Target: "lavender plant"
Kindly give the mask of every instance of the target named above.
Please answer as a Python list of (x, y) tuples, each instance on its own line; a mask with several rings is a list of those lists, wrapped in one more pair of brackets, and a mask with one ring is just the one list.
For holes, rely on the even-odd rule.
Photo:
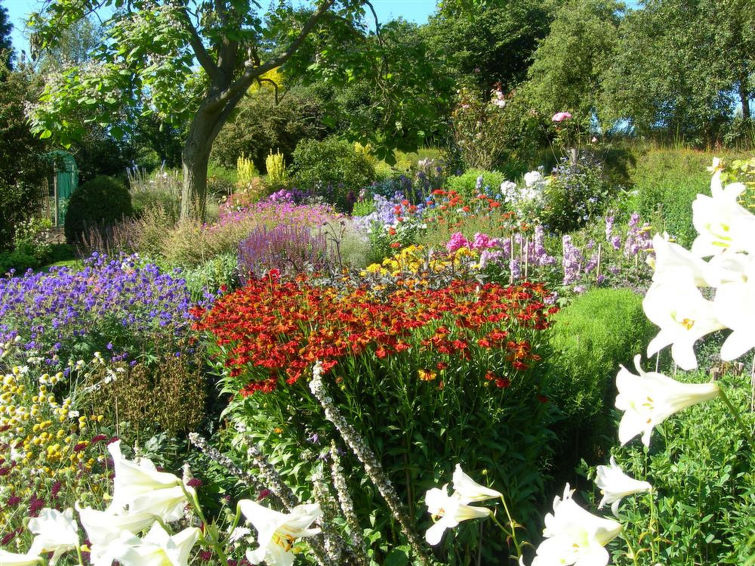
[(262, 226), (254, 229), (248, 237), (239, 244), (239, 270), (242, 282), (253, 276), (260, 276), (272, 269), (277, 269), (280, 273), (294, 275), (308, 270), (319, 271), (326, 269), (330, 263), (327, 251), (327, 241), (324, 233), (304, 226), (282, 224), (269, 228)]

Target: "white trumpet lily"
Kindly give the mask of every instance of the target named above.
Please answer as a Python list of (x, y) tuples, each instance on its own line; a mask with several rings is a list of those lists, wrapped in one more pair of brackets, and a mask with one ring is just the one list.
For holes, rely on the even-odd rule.
[(183, 481), (173, 474), (158, 471), (149, 459), (143, 458), (134, 461), (128, 460), (122, 455), (119, 440), (108, 445), (108, 450), (113, 458), (115, 471), (113, 499), (108, 511), (114, 514), (123, 514), (126, 509), (133, 514), (151, 513), (165, 521), (174, 521), (183, 517), (183, 511), (188, 501), (186, 493), (193, 493), (193, 488), (183, 485)]
[(241, 512), (257, 531), (257, 541), (260, 547), (253, 551), (249, 550), (245, 554), (249, 561), (254, 564), (264, 561), (269, 566), (292, 566), (294, 559), (294, 555), (291, 551), (296, 539), (320, 534), (320, 528), (310, 528), (311, 524), (321, 516), (322, 512), (319, 504), (310, 504), (300, 505), (292, 509), (290, 513), (283, 513), (270, 509), (250, 500), (242, 500), (237, 503)]
[(634, 361), (639, 375), (634, 375), (623, 366), (616, 377), (616, 386), (619, 393), (616, 398), (615, 407), (625, 412), (619, 424), (619, 440), (623, 446), (636, 435), (642, 434), (642, 442), (648, 447), (653, 428), (675, 413), (694, 404), (715, 398), (720, 394), (717, 383), (689, 384), (681, 383), (659, 373), (643, 371), (639, 365), (640, 359), (639, 354)]
[(56, 564), (60, 556), (67, 551), (76, 549), (79, 543), (78, 526), (73, 517), (73, 509), (67, 509), (63, 512), (49, 508), (43, 508), (38, 515), (29, 521), (28, 528), (35, 536), (29, 554), (39, 555), (43, 553), (54, 552), (49, 564)]
[(597, 466), (597, 477), (595, 482), (603, 495), (598, 507), (600, 510), (605, 504), (610, 504), (612, 512), (615, 516), (618, 516), (618, 507), (622, 498), (634, 494), (652, 490), (651, 484), (646, 481), (637, 480), (625, 474), (622, 470), (616, 463), (613, 455), (610, 459), (610, 466)]
[(572, 498), (573, 491), (567, 483), (562, 498), (557, 496), (554, 500), (553, 513), (546, 514), (544, 534), (546, 538), (538, 547), (532, 566), (566, 565), (591, 566), (605, 566), (609, 560), (609, 555), (604, 546), (620, 533), (621, 525), (617, 521), (593, 515), (578, 505)]

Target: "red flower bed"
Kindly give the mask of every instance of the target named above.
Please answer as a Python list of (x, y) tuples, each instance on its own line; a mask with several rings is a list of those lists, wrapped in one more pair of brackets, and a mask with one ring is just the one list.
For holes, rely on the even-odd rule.
[[(495, 284), (479, 285), (458, 280), (443, 288), (434, 290), (410, 281), (403, 282), (396, 290), (381, 298), (364, 287), (342, 290), (310, 284), (305, 278), (283, 282), (274, 275), (259, 279), (252, 279), (244, 288), (220, 298), (209, 311), (195, 309), (196, 329), (212, 332), (225, 353), (225, 363), (233, 377), (248, 376), (250, 382), (240, 391), (242, 395), (272, 391), (284, 380), (290, 384), (296, 382), (319, 359), (327, 372), (348, 356), (373, 355), (380, 359), (410, 351), (415, 354), (431, 354), (436, 364), (459, 364), (489, 350), (504, 351), (511, 372), (526, 371), (538, 358), (526, 337), (549, 326), (548, 317), (558, 309), (543, 302), (549, 294), (542, 285), (526, 283), (506, 287)], [(505, 383), (505, 376), (498, 383)]]

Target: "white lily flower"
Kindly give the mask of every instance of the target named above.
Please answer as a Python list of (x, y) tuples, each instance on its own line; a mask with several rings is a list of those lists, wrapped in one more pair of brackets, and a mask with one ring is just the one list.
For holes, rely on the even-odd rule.
[(622, 470), (616, 463), (613, 455), (610, 459), (610, 466), (597, 466), (597, 477), (595, 482), (603, 495), (598, 507), (599, 510), (606, 504), (611, 504), (612, 513), (618, 517), (618, 507), (622, 498), (634, 494), (652, 490), (651, 484), (646, 481), (637, 480), (625, 474)]
[(0, 566), (26, 566), (39, 565), (44, 563), (44, 560), (40, 557), (31, 553), (23, 554), (12, 553), (2, 549), (0, 549)]
[(108, 551), (110, 560), (116, 560), (123, 566), (187, 566), (191, 550), (198, 539), (201, 531), (195, 527), (190, 527), (172, 536), (156, 521), (149, 532), (142, 539), (126, 533), (117, 540), (112, 542)]
[(242, 513), (258, 532), (257, 541), (260, 547), (253, 551), (247, 550), (246, 557), (253, 564), (264, 561), (269, 566), (292, 566), (294, 559), (294, 555), (291, 550), (297, 538), (314, 536), (320, 533), (320, 528), (310, 528), (311, 524), (321, 516), (322, 512), (319, 504), (306, 504), (297, 506), (288, 513), (283, 513), (270, 509), (250, 500), (239, 500), (238, 506)]
[(634, 375), (623, 366), (616, 377), (616, 386), (619, 393), (616, 398), (615, 407), (625, 412), (619, 424), (619, 440), (623, 446), (636, 435), (642, 434), (642, 442), (648, 447), (653, 428), (675, 413), (694, 404), (714, 398), (720, 394), (717, 383), (689, 384), (681, 383), (659, 373), (643, 371), (639, 365), (640, 359), (639, 354), (634, 360), (639, 375)]
[(478, 484), (462, 471), (460, 464), (457, 464), (452, 478), (452, 483), (455, 494), (465, 503), (482, 501), (490, 499), (503, 497), (501, 493), (497, 491)]
[(562, 497), (554, 498), (553, 513), (546, 514), (544, 534), (546, 538), (538, 547), (532, 566), (564, 565), (593, 566), (605, 566), (609, 560), (609, 555), (604, 546), (620, 533), (621, 525), (616, 521), (591, 514), (572, 500), (573, 491), (567, 483)]
[(690, 370), (697, 367), (697, 361), (694, 352), (694, 343), (704, 335), (724, 327), (715, 315), (713, 302), (705, 300), (695, 283), (693, 270), (683, 268), (669, 268), (662, 272), (663, 276), (652, 284), (643, 301), (643, 309), (648, 319), (660, 327), (660, 333), (648, 344), (647, 355), (651, 356), (668, 345), (672, 345), (672, 355), (675, 362), (683, 369)]
[(457, 492), (449, 496), (447, 492), (447, 485), (443, 489), (433, 488), (427, 491), (425, 501), (429, 512), (436, 521), (426, 532), (426, 541), (431, 545), (437, 545), (440, 541), (445, 530), (456, 527), (461, 522), (466, 520), (489, 517), (492, 513), (490, 508), (470, 506)]
[(125, 536), (134, 535), (144, 530), (155, 522), (155, 516), (150, 513), (130, 513), (114, 514), (107, 511), (101, 511), (88, 508), (80, 508), (77, 503), (76, 507), (81, 522), (87, 534), (91, 549), (90, 560), (94, 565), (104, 564), (108, 566), (112, 563), (113, 558), (108, 556), (111, 543)]
[(744, 251), (755, 254), (755, 217), (743, 207), (737, 203), (737, 198), (745, 189), (745, 185), (741, 183), (732, 183), (722, 189), (719, 170), (712, 176), (711, 187), (712, 197), (699, 194), (693, 204), (693, 223), (699, 235), (692, 244), (692, 253), (702, 257), (718, 255), (725, 251), (733, 252)]
[(35, 536), (28, 554), (39, 555), (43, 553), (54, 552), (53, 556), (50, 561), (52, 565), (56, 564), (60, 556), (70, 550), (76, 549), (79, 543), (78, 526), (73, 517), (73, 509), (69, 508), (62, 513), (55, 509), (45, 508), (40, 511), (38, 516), (31, 519), (28, 524), (28, 528)]
[(653, 239), (653, 250), (655, 254), (655, 267), (652, 281), (661, 281), (668, 278), (667, 272), (678, 273), (678, 269), (685, 269), (690, 272), (697, 287), (707, 287), (710, 283), (708, 275), (711, 269), (708, 263), (681, 246), (668, 240), (668, 234), (662, 235), (656, 234)]
[(722, 283), (717, 289), (713, 303), (715, 315), (725, 326), (733, 331), (727, 338), (721, 349), (721, 358), (726, 361), (734, 360), (743, 355), (755, 346), (755, 259), (749, 259), (748, 263), (744, 265), (738, 280)]
[(127, 507), (131, 514), (151, 513), (165, 521), (179, 520), (183, 515), (183, 510), (188, 502), (185, 491), (193, 494), (193, 488), (184, 485), (180, 479), (173, 474), (157, 471), (154, 465), (149, 459), (143, 458), (133, 461), (125, 459), (120, 450), (120, 440), (108, 445), (108, 450), (113, 458), (115, 471), (113, 494), (113, 500), (107, 511), (113, 514), (122, 514)]

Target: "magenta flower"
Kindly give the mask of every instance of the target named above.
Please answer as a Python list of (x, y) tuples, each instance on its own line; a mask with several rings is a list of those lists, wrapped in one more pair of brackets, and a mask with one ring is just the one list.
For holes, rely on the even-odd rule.
[(570, 119), (572, 118), (572, 114), (567, 111), (568, 112), (559, 112), (553, 115), (552, 120), (553, 122), (557, 122), (559, 123), (565, 120)]
[(450, 239), (446, 246), (449, 253), (452, 253), (463, 247), (469, 247), (469, 241), (459, 232), (455, 232), (457, 233), (452, 234)]

